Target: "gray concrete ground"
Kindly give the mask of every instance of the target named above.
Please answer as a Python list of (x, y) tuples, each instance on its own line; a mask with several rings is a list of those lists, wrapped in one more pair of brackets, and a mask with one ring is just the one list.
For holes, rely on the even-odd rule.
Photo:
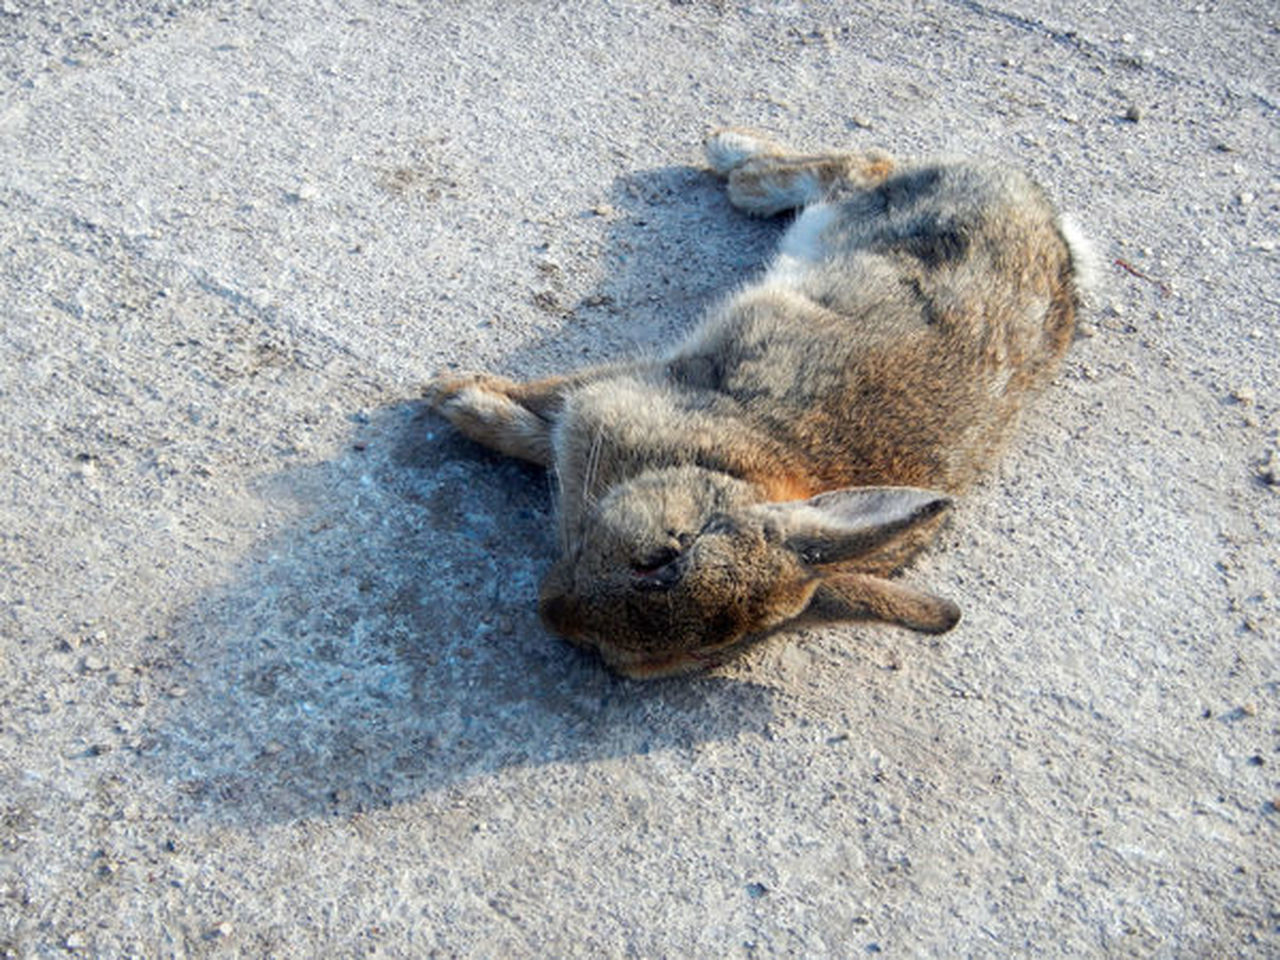
[[(1280, 956), (1280, 619), (1277, 615), (1280, 336), (1280, 20), (1271, 4), (870, 2), (393, 3), (292, 0), (273, 4), (1, 1), (0, 36), (0, 956), (62, 956), (1262, 956)], [(620, 681), (541, 630), (534, 613), (535, 585), (552, 551), (549, 485), (540, 473), (484, 455), (419, 410), (418, 385), (448, 363), (536, 376), (667, 342), (763, 261), (781, 227), (737, 215), (699, 162), (700, 135), (716, 124), (758, 126), (795, 142), (988, 155), (1026, 166), (1099, 242), (1108, 283), (1052, 390), (1030, 411), (1014, 448), (909, 577), (959, 601), (966, 619), (940, 639), (879, 627), (810, 630), (774, 640), (709, 675), (648, 684)]]

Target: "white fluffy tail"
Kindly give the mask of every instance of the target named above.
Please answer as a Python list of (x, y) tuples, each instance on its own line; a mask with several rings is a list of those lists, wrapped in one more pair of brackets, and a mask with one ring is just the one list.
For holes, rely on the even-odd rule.
[(1067, 245), (1071, 256), (1074, 282), (1078, 299), (1085, 304), (1094, 302), (1100, 290), (1103, 279), (1103, 272), (1101, 256), (1093, 242), (1085, 233), (1076, 219), (1070, 215), (1061, 215), (1058, 223), (1059, 231)]

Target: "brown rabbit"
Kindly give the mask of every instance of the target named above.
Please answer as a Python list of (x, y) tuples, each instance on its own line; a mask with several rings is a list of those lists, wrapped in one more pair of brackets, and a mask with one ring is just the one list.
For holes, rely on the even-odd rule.
[(801, 207), (768, 271), (713, 310), (696, 331), (665, 356), (521, 384), (488, 375), (441, 376), (426, 388), (430, 404), (466, 435), (505, 454), (550, 467), (559, 482), (562, 555), (543, 581), (539, 610), (548, 626), (579, 645), (596, 649), (611, 667), (634, 678), (667, 674), (717, 661), (724, 651), (810, 611), (836, 618), (883, 620), (927, 632), (948, 631), (960, 618), (956, 605), (886, 578), (930, 540), (952, 501), (997, 456), (1026, 394), (1048, 381), (1071, 338), (1088, 250), (1062, 222), (1039, 188), (1019, 173), (970, 163), (900, 164), (880, 152), (797, 155), (755, 134), (722, 130), (707, 142), (708, 158), (738, 208), (761, 216)]

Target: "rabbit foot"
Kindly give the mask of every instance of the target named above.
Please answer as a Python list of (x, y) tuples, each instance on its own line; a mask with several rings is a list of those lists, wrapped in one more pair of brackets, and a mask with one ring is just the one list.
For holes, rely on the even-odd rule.
[(472, 372), (456, 373), (439, 373), (423, 387), (422, 395), (433, 409), (438, 409), (465, 390), (471, 388), (504, 395), (517, 386), (514, 382), (502, 377), (484, 373)]
[(705, 141), (704, 147), (707, 159), (712, 169), (718, 174), (725, 176), (749, 161), (758, 157), (779, 156), (784, 152), (780, 145), (764, 136), (747, 130), (729, 128), (712, 132)]
[(518, 385), (504, 378), (483, 374), (438, 376), (423, 389), (424, 397), (431, 408), (444, 417), (467, 437), (501, 453), (543, 465), (549, 464), (552, 456), (550, 432), (551, 424), (508, 395)]

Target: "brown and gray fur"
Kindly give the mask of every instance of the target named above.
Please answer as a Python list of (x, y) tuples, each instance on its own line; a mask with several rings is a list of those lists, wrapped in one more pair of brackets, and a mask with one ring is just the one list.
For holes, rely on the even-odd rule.
[(653, 676), (695, 668), (806, 613), (830, 618), (883, 620), (926, 632), (945, 632), (960, 618), (956, 605), (888, 578), (932, 538), (949, 505), (999, 454), (1026, 396), (1047, 382), (1071, 340), (1086, 252), (1037, 186), (1018, 172), (971, 163), (903, 164), (877, 152), (798, 155), (750, 132), (722, 131), (709, 138), (706, 154), (737, 208), (761, 216), (801, 208), (766, 272), (711, 312), (694, 333), (664, 356), (523, 384), (488, 375), (443, 376), (427, 387), (428, 401), (463, 433), (499, 451), (549, 467), (558, 479), (562, 555), (544, 580), (539, 608), (548, 626), (629, 676)]

